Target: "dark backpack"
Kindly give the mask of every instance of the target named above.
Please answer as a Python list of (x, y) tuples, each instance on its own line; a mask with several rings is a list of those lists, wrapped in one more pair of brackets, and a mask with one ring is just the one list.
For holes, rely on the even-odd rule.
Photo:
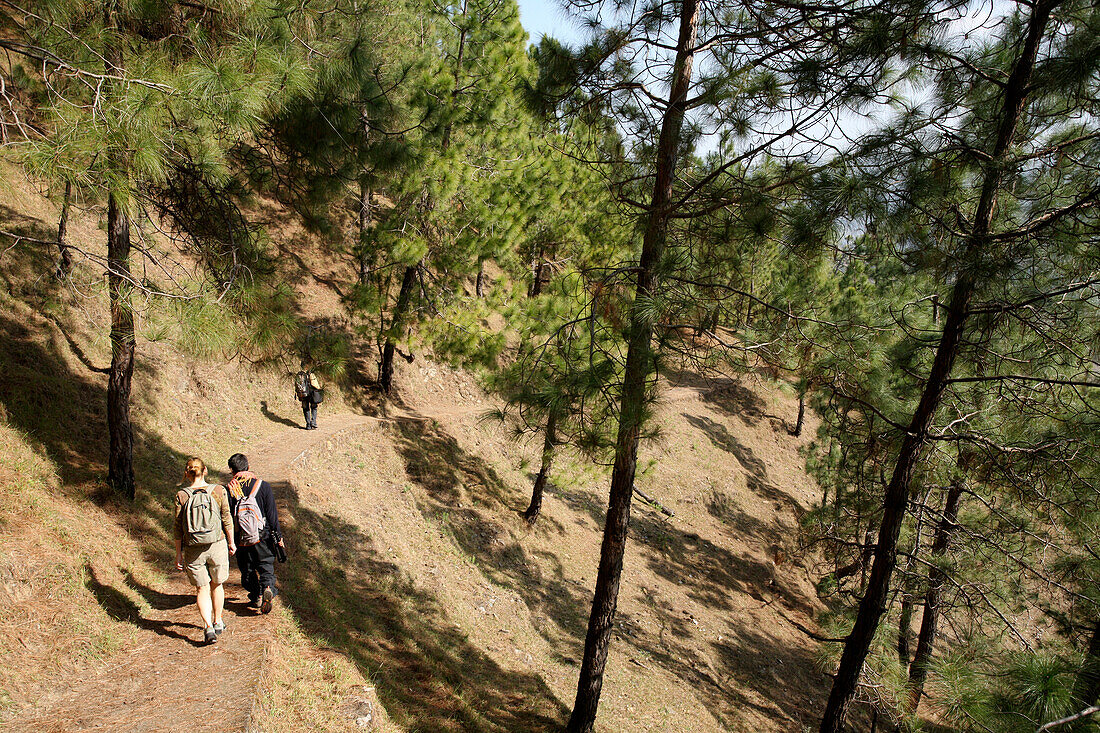
[(309, 400), (311, 396), (310, 377), (309, 372), (303, 370), (296, 374), (294, 382), (296, 397), (301, 401)]
[(221, 523), (220, 510), (213, 496), (204, 487), (196, 489), (183, 489), (189, 495), (183, 507), (183, 527), (186, 544), (190, 546), (208, 544), (215, 542), (221, 538)]

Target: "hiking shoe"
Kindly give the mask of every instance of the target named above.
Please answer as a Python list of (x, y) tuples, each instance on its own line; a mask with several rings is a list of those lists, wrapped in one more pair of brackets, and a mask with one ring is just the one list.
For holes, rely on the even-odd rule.
[(217, 634), (214, 628), (213, 627), (205, 629), (205, 633), (204, 640), (206, 644), (212, 644), (217, 642)]
[(213, 627), (215, 634), (220, 636), (225, 630), (225, 623), (215, 623)]
[(260, 608), (260, 612), (263, 614), (268, 614), (272, 609), (272, 604), (274, 595), (270, 587), (266, 587), (263, 592)]
[(249, 596), (246, 606), (252, 609), (259, 609), (261, 601), (259, 597), (255, 597)]

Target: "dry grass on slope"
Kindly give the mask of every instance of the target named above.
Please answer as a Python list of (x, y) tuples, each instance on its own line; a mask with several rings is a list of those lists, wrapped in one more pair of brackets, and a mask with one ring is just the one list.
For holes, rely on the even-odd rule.
[[(373, 680), (378, 701), (394, 724), (406, 730), (470, 731), (557, 730), (566, 719), (575, 688), (600, 541), (607, 473), (575, 457), (562, 457), (538, 526), (529, 531), (522, 519), (538, 444), (514, 444), (503, 429), (477, 420), (491, 400), (462, 372), (422, 359), (399, 367), (398, 382), (407, 403), (384, 419), (369, 420), (303, 456), (285, 495), (299, 561), (287, 566), (286, 605), (306, 638)], [(694, 382), (681, 374), (660, 410), (667, 438), (645, 448), (652, 464), (638, 482), (677, 513), (671, 522), (639, 502), (635, 507), (616, 628), (597, 727), (604, 731), (799, 731), (812, 724), (827, 689), (827, 677), (813, 665), (813, 647), (793, 624), (811, 625), (818, 603), (797, 557), (793, 539), (798, 515), (813, 501), (795, 441), (765, 415), (795, 409), (794, 401), (752, 381)]]
[[(287, 377), (253, 370), (242, 363), (185, 354), (168, 343), (181, 330), (164, 303), (142, 301), (138, 315), (138, 352), (132, 399), (138, 498), (133, 503), (115, 498), (106, 489), (106, 376), (91, 369), (109, 363), (108, 317), (102, 271), (80, 258), (71, 279), (63, 285), (51, 277), (57, 254), (51, 246), (8, 238), (0, 255), (0, 425), (0, 660), (0, 722), (32, 708), (45, 708), (74, 681), (108, 670), (139, 651), (144, 634), (170, 635), (180, 644), (188, 631), (153, 627), (150, 598), (158, 598), (172, 574), (174, 561), (169, 525), (171, 502), (188, 456), (204, 457), (217, 481), (231, 452), (249, 452), (277, 433), (298, 429), (302, 418)], [(8, 195), (0, 214), (0, 229), (40, 239), (53, 238), (57, 208), (6, 167), (1, 167)], [(103, 255), (104, 236), (94, 211), (74, 211), (69, 234), (83, 247)], [(341, 409), (340, 391), (330, 389), (326, 409)]]
[[(606, 470), (567, 453), (559, 460), (538, 526), (530, 530), (522, 522), (539, 443), (519, 444), (477, 418), (492, 402), (469, 375), (423, 358), (397, 365), (402, 405), (380, 420), (356, 413), (370, 402), (359, 392), (344, 401), (332, 390), (321, 409), (320, 422), (342, 420), (347, 428), (303, 453), (279, 491), (293, 560), (280, 570), (284, 588), (271, 658), (271, 692), (258, 721), (264, 731), (372, 729), (379, 731), (531, 731), (560, 729), (572, 703), (597, 564), (608, 481)], [(101, 274), (84, 267), (76, 279), (90, 288), (80, 299), (45, 279), (53, 253), (22, 248), (0, 260), (6, 291), (0, 293), (0, 406), (0, 608), (1, 703), (11, 713), (74, 674), (102, 669), (132, 653), (146, 605), (139, 587), (161, 588), (171, 557), (166, 513), (185, 458), (199, 454), (217, 471), (231, 452), (249, 453), (273, 444), (295, 451), (301, 417), (287, 379), (211, 358), (188, 356), (164, 342), (140, 340), (134, 395), (139, 500), (129, 505), (103, 492), (105, 378), (81, 362), (104, 365), (108, 356)], [(814, 500), (799, 451), (810, 438), (792, 439), (768, 414), (794, 416), (794, 398), (751, 376), (707, 381), (686, 372), (668, 376), (659, 413), (665, 439), (644, 446), (638, 485), (677, 513), (671, 521), (639, 501), (634, 507), (619, 608), (598, 723), (601, 731), (800, 731), (815, 721), (828, 681), (813, 665), (813, 646), (793, 624), (810, 625), (819, 607), (793, 542), (799, 516)], [(328, 257), (279, 211), (272, 210), (273, 237), (302, 318), (319, 324), (335, 312), (351, 266)], [(13, 207), (39, 231), (48, 233), (56, 211), (27, 191)], [(103, 239), (93, 216), (77, 216), (73, 229), (89, 242)]]

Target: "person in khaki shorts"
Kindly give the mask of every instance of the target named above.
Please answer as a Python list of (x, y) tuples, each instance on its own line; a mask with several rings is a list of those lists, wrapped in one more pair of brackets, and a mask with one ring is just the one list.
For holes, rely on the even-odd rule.
[[(225, 628), (223, 620), (224, 594), (223, 585), (229, 575), (229, 555), (236, 553), (233, 524), (227, 495), (224, 486), (206, 483), (207, 470), (202, 459), (192, 458), (187, 461), (184, 478), (185, 487), (177, 492), (175, 499), (175, 530), (176, 570), (183, 570), (196, 590), (196, 600), (200, 616), (204, 625), (204, 639), (206, 643), (214, 643)], [(193, 544), (188, 536), (188, 504), (197, 489), (208, 493), (220, 515), (220, 522), (214, 522), (213, 541)]]

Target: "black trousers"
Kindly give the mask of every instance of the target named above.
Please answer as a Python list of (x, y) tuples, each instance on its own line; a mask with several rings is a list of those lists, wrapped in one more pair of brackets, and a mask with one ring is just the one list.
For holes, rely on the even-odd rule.
[(301, 400), (305, 422), (307, 428), (316, 428), (317, 405), (310, 400)]
[(255, 600), (261, 596), (264, 588), (269, 587), (276, 593), (275, 558), (267, 539), (263, 539), (257, 544), (245, 547), (238, 547), (236, 555), (238, 566), (241, 572), (241, 583), (248, 593), (250, 599)]

